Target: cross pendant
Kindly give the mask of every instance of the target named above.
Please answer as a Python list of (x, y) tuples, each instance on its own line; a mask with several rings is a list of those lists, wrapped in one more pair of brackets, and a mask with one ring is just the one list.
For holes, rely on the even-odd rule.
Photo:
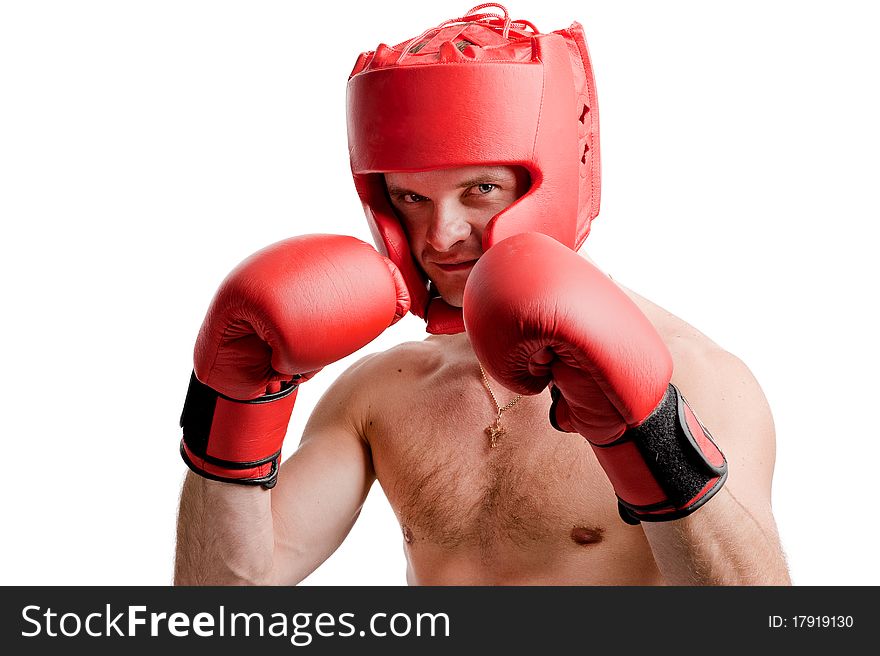
[(486, 434), (489, 436), (490, 448), (496, 448), (498, 438), (504, 435), (506, 431), (500, 424), (500, 418), (497, 418), (493, 425), (488, 426), (485, 430)]

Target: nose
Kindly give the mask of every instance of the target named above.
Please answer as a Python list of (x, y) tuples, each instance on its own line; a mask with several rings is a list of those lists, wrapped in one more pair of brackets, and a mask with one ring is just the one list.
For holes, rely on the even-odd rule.
[(428, 232), (426, 236), (426, 240), (430, 246), (439, 252), (447, 251), (457, 244), (466, 240), (472, 232), (472, 227), (462, 209), (451, 202), (435, 202)]

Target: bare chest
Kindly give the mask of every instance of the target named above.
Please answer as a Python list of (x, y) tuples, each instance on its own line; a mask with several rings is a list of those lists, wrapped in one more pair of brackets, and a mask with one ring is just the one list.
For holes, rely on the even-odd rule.
[[(549, 422), (550, 393), (523, 398), (501, 416), (501, 432), (493, 449), (486, 429), (495, 421), (496, 407), (481, 380), (476, 366), (451, 366), (424, 380), (402, 379), (389, 404), (374, 413), (370, 438), (376, 474), (401, 524), (405, 540), (413, 548), (429, 545), (446, 550), (462, 549), (496, 553), (504, 549), (541, 550), (552, 544), (565, 548), (602, 541), (608, 528), (619, 526), (614, 493), (588, 445), (579, 435), (556, 432)], [(494, 391), (502, 407), (514, 396), (500, 387)]]

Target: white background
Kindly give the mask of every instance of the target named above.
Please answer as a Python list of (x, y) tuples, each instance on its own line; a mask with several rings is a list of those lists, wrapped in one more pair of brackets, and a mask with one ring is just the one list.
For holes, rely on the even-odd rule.
[[(153, 1), (149, 2), (3, 2), (0, 6), (0, 278), (2, 282), (2, 527), (0, 581), (4, 584), (168, 584), (171, 580), (176, 504), (185, 468), (177, 453), (179, 415), (190, 371), (193, 341), (216, 285), (239, 260), (267, 243), (306, 232), (343, 232), (371, 241), (348, 171), (344, 116), (344, 85), (358, 52), (405, 39), (470, 8), (465, 3), (396, 1), (349, 3)], [(880, 451), (877, 425), (878, 139), (878, 41), (868, 2), (567, 2), (509, 0), (510, 12), (550, 32), (578, 19), (586, 29), (598, 83), (602, 126), (603, 202), (586, 251), (614, 277), (690, 322), (748, 363), (768, 395), (779, 434), (774, 506), (795, 584), (880, 584), (875, 494)], [(377, 484), (348, 540), (306, 584), (405, 584), (400, 531)], [(425, 335), (412, 315), (357, 355), (329, 368), (302, 388), (287, 442), (289, 452), (322, 390), (357, 356)]]

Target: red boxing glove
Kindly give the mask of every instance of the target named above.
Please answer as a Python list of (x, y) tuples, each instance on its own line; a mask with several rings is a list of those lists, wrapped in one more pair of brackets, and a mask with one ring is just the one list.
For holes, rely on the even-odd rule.
[(550, 384), (553, 400), (550, 421), (559, 431), (578, 432), (590, 442), (618, 497), (621, 517), (629, 523), (678, 519), (696, 510), (720, 489), (727, 476), (727, 461), (671, 381), (673, 364), (664, 342), (636, 305), (605, 275), (571, 249), (540, 233), (523, 233), (498, 242), (481, 257), (468, 278), (463, 303), (465, 325), (476, 354), (488, 372), (508, 388), (522, 394), (537, 394)]
[(273, 244), (249, 257), (230, 273), (217, 291), (198, 335), (194, 356), (194, 369), (181, 419), (183, 434), (180, 449), (184, 461), (196, 473), (215, 480), (272, 487), (276, 479), (281, 447), (293, 408), (298, 383), (308, 379), (323, 367), (360, 349), (408, 312), (410, 298), (398, 269), (371, 246), (351, 236), (315, 234), (293, 238)]

